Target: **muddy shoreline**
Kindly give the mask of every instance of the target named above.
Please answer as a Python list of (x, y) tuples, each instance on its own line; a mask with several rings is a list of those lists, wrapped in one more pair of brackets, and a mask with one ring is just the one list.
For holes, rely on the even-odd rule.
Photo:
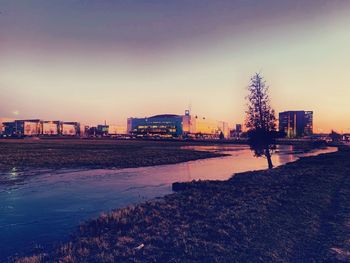
[(310, 262), (345, 262), (349, 260), (349, 249), (350, 231), (347, 220), (350, 214), (350, 149), (342, 149), (338, 152), (305, 158), (269, 171), (259, 171), (242, 173), (227, 181), (207, 181), (187, 183), (175, 186), (179, 192), (160, 199), (133, 206), (103, 215), (80, 226), (79, 231), (70, 243), (64, 244), (53, 252), (40, 254), (17, 262), (90, 262), (113, 262), (117, 261), (130, 262)]

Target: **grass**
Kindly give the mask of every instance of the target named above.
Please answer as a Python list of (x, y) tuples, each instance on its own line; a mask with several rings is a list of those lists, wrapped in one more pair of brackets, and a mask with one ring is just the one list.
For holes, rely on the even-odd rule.
[[(58, 139), (60, 140), (0, 140), (0, 171), (8, 172), (14, 169), (17, 171), (28, 169), (33, 169), (90, 168), (126, 168), (166, 164), (170, 164), (199, 159), (222, 156), (221, 154), (202, 151), (189, 150), (180, 148), (186, 143), (178, 142), (144, 141), (136, 141), (130, 140), (126, 141), (110, 140)], [(0, 182), (4, 182), (9, 181), (6, 177), (2, 177)]]
[(16, 260), (20, 263), (25, 262), (350, 262), (350, 150), (345, 149), (335, 153), (306, 158), (269, 171), (250, 172), (239, 174), (227, 181), (206, 181), (176, 184), (176, 188), (179, 192), (162, 198), (102, 215), (96, 219), (83, 223), (72, 240), (53, 251)]

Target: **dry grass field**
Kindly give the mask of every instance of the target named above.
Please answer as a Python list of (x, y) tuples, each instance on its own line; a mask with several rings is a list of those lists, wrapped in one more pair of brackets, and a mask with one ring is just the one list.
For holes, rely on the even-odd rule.
[(218, 154), (200, 151), (189, 150), (180, 148), (186, 143), (179, 142), (151, 141), (113, 140), (64, 139), (48, 140), (37, 140), (19, 139), (17, 140), (0, 140), (0, 170), (4, 171), (14, 168), (18, 169), (35, 168), (49, 168), (53, 169), (68, 168), (124, 168), (176, 163), (186, 161), (218, 156)]

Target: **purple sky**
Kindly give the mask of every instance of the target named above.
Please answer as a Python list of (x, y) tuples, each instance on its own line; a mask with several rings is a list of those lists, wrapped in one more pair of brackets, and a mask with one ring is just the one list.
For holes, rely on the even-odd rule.
[(1, 16), (0, 30), (1, 38), (5, 48), (12, 50), (18, 48), (50, 51), (71, 48), (75, 51), (85, 49), (97, 52), (102, 48), (110, 50), (121, 49), (132, 54), (135, 50), (150, 51), (161, 51), (166, 47), (174, 48), (177, 44), (184, 45), (196, 44), (199, 40), (204, 42), (220, 41), (224, 38), (237, 38), (256, 33), (263, 27), (273, 26), (282, 27), (291, 23), (309, 23), (321, 16), (337, 12), (349, 4), (347, 0), (292, 0), (288, 1), (278, 0), (223, 0), (169, 1), (135, 1), (131, 0), (125, 1), (86, 0), (74, 1), (58, 0), (54, 1), (40, 0), (24, 0), (20, 1), (2, 0), (0, 4)]
[[(350, 131), (349, 114), (339, 109), (346, 104), (343, 98), (349, 90), (346, 79), (346, 62), (350, 57), (346, 47), (350, 42), (348, 32), (350, 0), (290, 0), (247, 0), (139, 1), (39, 0), (0, 0), (0, 117), (14, 117), (14, 111), (21, 118), (35, 117), (49, 119), (79, 120), (90, 123), (107, 122), (124, 124), (127, 116), (142, 116), (160, 113), (181, 113), (191, 104), (195, 113), (235, 123), (243, 121), (245, 88), (250, 75), (261, 70), (271, 86), (272, 97), (275, 101), (276, 110), (301, 109), (314, 110), (319, 113), (316, 126), (322, 131), (332, 127)], [(344, 88), (335, 91), (335, 96), (330, 103), (320, 107), (312, 94), (318, 94), (324, 100), (328, 100), (326, 92), (321, 91), (333, 84)], [(311, 77), (325, 77), (313, 87)], [(307, 89), (312, 89), (303, 95), (302, 99), (297, 98)], [(333, 116), (325, 116), (325, 112), (332, 112)], [(291, 100), (284, 101), (287, 95)], [(338, 104), (339, 110), (333, 111)]]

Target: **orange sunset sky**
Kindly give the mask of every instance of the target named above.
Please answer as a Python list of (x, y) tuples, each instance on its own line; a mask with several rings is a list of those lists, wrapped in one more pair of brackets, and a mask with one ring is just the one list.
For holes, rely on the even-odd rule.
[(261, 72), (270, 87), (271, 102), (277, 112), (287, 110), (314, 110), (314, 132), (328, 132), (332, 129), (342, 132), (350, 132), (350, 30), (350, 2), (337, 0), (245, 1), (211, 1), (207, 0), (183, 1), (51, 1), (36, 0), (20, 1), (0, 0), (0, 117), (23, 118), (39, 118), (50, 120), (80, 121), (88, 124), (107, 123), (126, 125), (126, 117), (141, 117), (164, 113), (182, 114), (191, 105), (192, 113), (215, 119), (228, 121), (231, 125), (244, 122), (246, 89), (250, 76), (256, 72)]

